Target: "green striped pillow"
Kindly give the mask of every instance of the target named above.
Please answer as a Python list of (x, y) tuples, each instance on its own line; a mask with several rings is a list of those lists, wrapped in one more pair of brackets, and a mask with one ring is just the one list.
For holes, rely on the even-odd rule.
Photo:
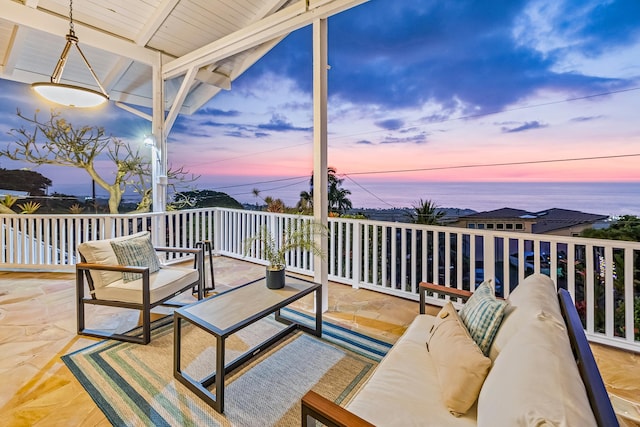
[(467, 328), (471, 336), (478, 345), (484, 354), (488, 355), (490, 347), (504, 316), (504, 311), (507, 303), (496, 299), (489, 281), (484, 281), (476, 290), (459, 312), (460, 317)]
[[(140, 266), (149, 267), (149, 273), (157, 272), (160, 268), (160, 264), (156, 253), (151, 242), (150, 233), (148, 232), (141, 236), (125, 240), (110, 242), (119, 264), (126, 266)], [(138, 273), (123, 272), (123, 282), (129, 282), (139, 279), (143, 276)]]

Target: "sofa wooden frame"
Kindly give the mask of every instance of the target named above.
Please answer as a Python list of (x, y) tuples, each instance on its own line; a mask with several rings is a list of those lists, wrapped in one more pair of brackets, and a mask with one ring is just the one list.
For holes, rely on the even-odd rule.
[[(198, 301), (204, 297), (204, 251), (203, 247), (195, 248), (154, 247), (156, 252), (194, 254), (196, 267), (199, 272), (197, 281), (188, 283), (172, 294), (162, 299), (155, 301), (150, 301), (150, 276), (149, 267), (109, 265), (87, 263), (85, 258), (81, 255), (81, 262), (76, 265), (76, 294), (77, 316), (77, 334), (82, 335), (111, 339), (142, 344), (149, 344), (151, 337), (151, 309), (158, 306), (180, 307), (185, 304), (171, 303), (166, 302), (187, 290), (196, 290)], [(94, 329), (85, 328), (85, 304), (108, 306), (140, 310), (142, 323), (142, 336), (136, 336), (125, 333), (110, 333)], [(95, 297), (95, 289), (90, 270), (97, 270), (138, 273), (142, 274), (142, 303), (135, 303), (101, 299)], [(87, 281), (91, 296), (90, 298), (85, 297), (85, 276)]]
[[(599, 426), (618, 426), (619, 424), (587, 339), (580, 319), (571, 296), (566, 289), (558, 289), (558, 296), (561, 312), (565, 322), (575, 361), (578, 367), (595, 418)], [(329, 427), (370, 427), (374, 425), (313, 391), (310, 391), (303, 396), (301, 403), (301, 426), (307, 427), (312, 420), (316, 420)], [(465, 301), (473, 294), (469, 291), (423, 282), (419, 285), (420, 299), (420, 313), (425, 315), (425, 304), (427, 292), (436, 293)]]

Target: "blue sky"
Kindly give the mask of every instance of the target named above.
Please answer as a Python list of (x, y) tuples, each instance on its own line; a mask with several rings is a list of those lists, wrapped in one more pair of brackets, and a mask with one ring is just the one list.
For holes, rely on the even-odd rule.
[[(389, 182), (476, 181), (524, 182), (529, 181), (640, 181), (636, 166), (640, 157), (556, 162), (546, 160), (605, 157), (640, 153), (640, 126), (637, 114), (640, 109), (640, 4), (639, 0), (608, 1), (458, 1), (392, 1), (374, 0), (329, 19), (329, 163), (349, 176), (346, 186), (352, 189), (354, 203), (360, 197), (356, 188), (366, 189), (369, 183)], [(253, 186), (292, 205), (312, 170), (311, 29), (306, 28), (293, 33), (232, 84), (232, 91), (221, 93), (193, 116), (180, 116), (169, 137), (170, 162), (201, 175), (199, 187), (220, 189), (250, 203)], [(99, 114), (65, 110), (73, 122), (99, 124), (118, 137), (138, 143), (148, 128), (148, 123), (111, 105)], [(11, 143), (6, 131), (20, 124), (15, 117), (16, 106), (31, 115), (39, 103), (27, 86), (0, 81), (0, 144)], [(47, 168), (40, 172), (51, 178), (62, 191), (82, 179), (82, 172)], [(0, 167), (13, 168), (14, 163), (0, 158)], [(407, 204), (428, 194), (410, 194)], [(452, 167), (501, 163), (495, 167)], [(503, 165), (539, 161), (545, 163)]]

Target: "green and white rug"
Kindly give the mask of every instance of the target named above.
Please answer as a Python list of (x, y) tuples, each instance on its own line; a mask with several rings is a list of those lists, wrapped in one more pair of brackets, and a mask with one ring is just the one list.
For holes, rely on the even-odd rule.
[[(120, 426), (300, 426), (300, 399), (307, 391), (312, 389), (338, 403), (346, 403), (354, 392), (366, 379), (389, 348), (389, 344), (323, 321), (323, 339), (299, 332), (290, 335), (279, 343), (227, 377), (225, 389), (225, 413), (220, 415), (189, 390), (173, 378), (173, 326), (165, 321), (153, 330), (151, 343), (145, 346), (108, 340), (64, 356), (63, 360), (113, 425)], [(215, 339), (201, 330), (185, 323), (183, 327), (183, 371), (199, 379), (215, 370)], [(226, 355), (229, 361), (269, 336), (283, 326), (267, 317), (227, 339)], [(296, 320), (311, 323), (309, 316), (287, 309), (283, 314)]]

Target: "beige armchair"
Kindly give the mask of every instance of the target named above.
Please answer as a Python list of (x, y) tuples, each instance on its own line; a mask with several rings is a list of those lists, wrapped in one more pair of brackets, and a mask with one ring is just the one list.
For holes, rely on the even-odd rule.
[[(78, 249), (82, 262), (76, 264), (76, 293), (78, 334), (144, 344), (149, 343), (151, 338), (151, 309), (157, 306), (180, 306), (185, 304), (171, 303), (167, 301), (188, 290), (196, 289), (199, 300), (203, 298), (204, 258), (203, 248), (172, 248), (152, 246), (149, 232), (142, 232), (132, 235), (109, 239), (89, 241), (79, 244)], [(127, 333), (115, 333), (85, 328), (85, 304), (109, 306), (140, 310), (142, 321), (142, 336), (137, 336)], [(156, 252), (194, 253), (196, 261), (194, 268), (161, 265)], [(85, 297), (85, 277), (87, 281), (90, 296)]]

